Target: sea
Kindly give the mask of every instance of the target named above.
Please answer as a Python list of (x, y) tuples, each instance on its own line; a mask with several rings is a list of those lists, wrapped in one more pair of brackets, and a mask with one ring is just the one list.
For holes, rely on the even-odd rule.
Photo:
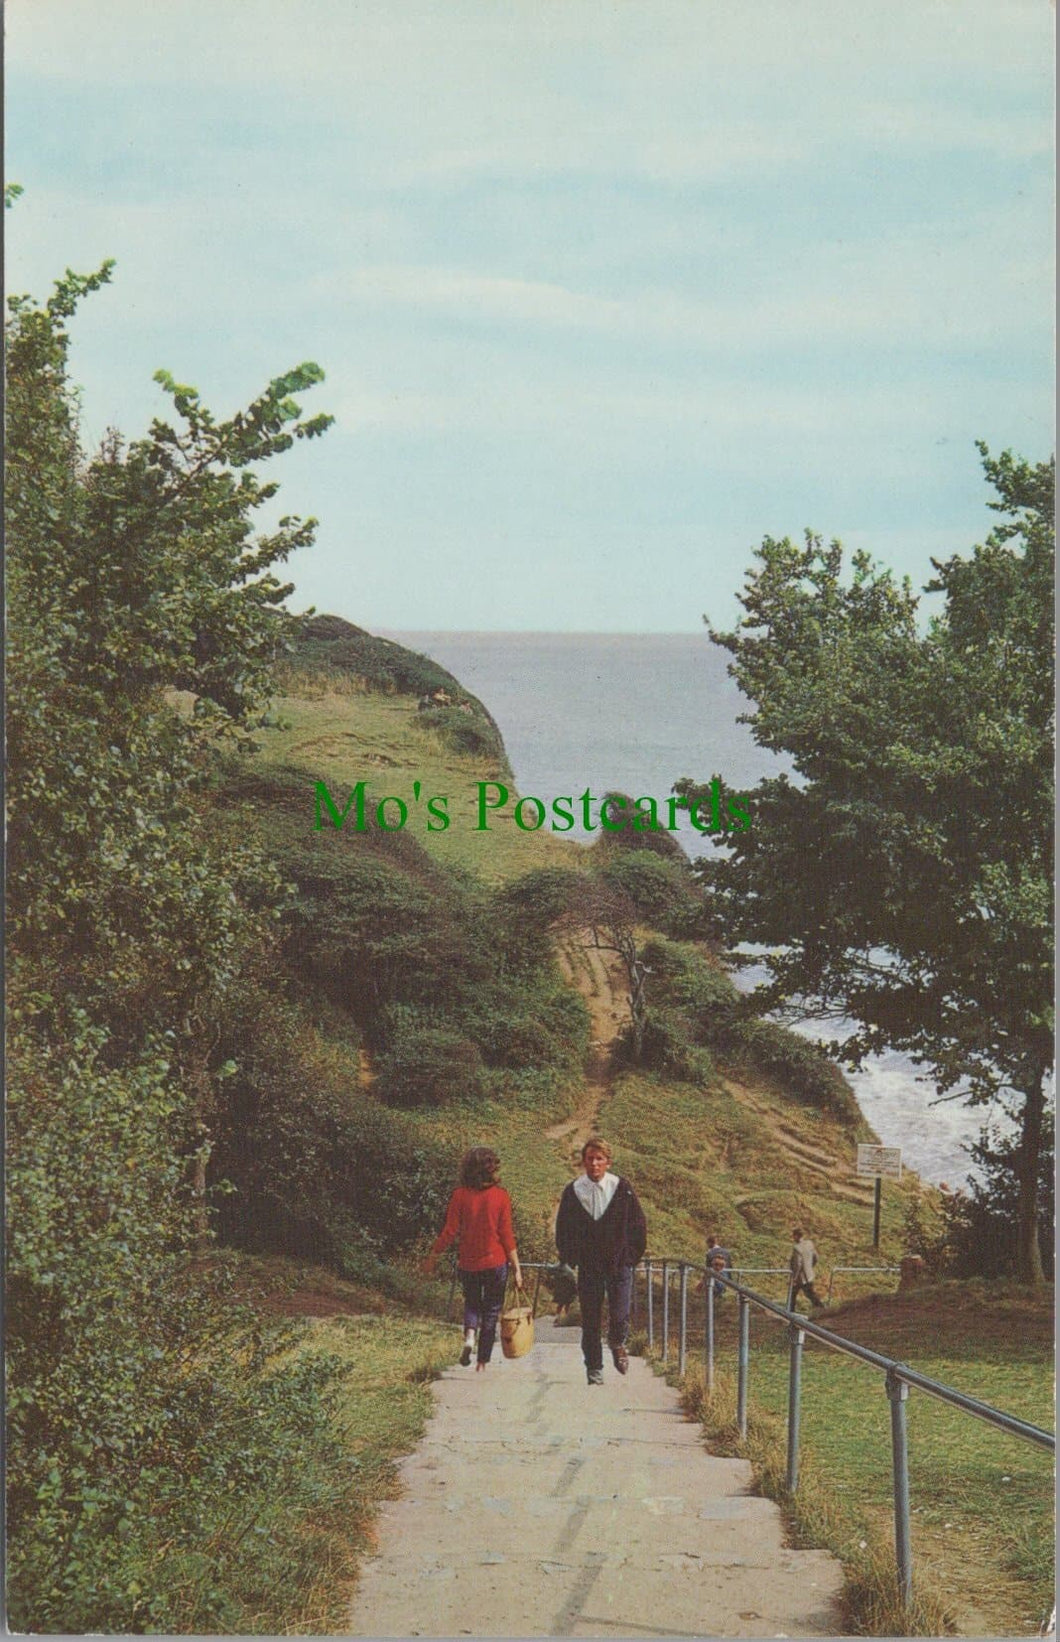
[[(702, 633), (656, 634), (402, 632), (386, 630), (384, 635), (435, 659), (483, 702), (499, 726), (520, 794), (538, 796), (548, 807), (555, 796), (614, 790), (657, 798), (661, 818), (674, 781), (686, 775), (705, 781), (720, 775), (726, 792), (739, 793), (789, 766), (756, 743), (741, 716), (748, 704), (727, 674), (727, 656)], [(958, 1100), (937, 1101), (935, 1091), (906, 1056), (889, 1052), (849, 1075), (862, 1110), (884, 1146), (901, 1148), (903, 1169), (915, 1170), (925, 1181), (957, 1187), (976, 1173), (967, 1150), (988, 1119), (1007, 1135), (1013, 1126), (1000, 1107), (970, 1107)], [(676, 835), (691, 856), (712, 853), (685, 815)], [(823, 1030), (807, 1020), (796, 1027), (814, 1038)], [(843, 1036), (831, 1022), (825, 1035)]]

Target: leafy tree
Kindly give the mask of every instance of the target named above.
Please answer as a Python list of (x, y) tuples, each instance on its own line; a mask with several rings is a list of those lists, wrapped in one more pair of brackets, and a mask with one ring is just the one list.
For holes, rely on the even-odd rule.
[(287, 520), (254, 537), (253, 515), (274, 493), (251, 466), (322, 430), (328, 418), (303, 421), (292, 394), (320, 379), (315, 365), (279, 377), (245, 412), (218, 424), (191, 390), (162, 377), (178, 416), (127, 447), (112, 435), (92, 460), (80, 452), (76, 396), (67, 378), (68, 323), (81, 299), (110, 278), (108, 263), (89, 277), (68, 273), (43, 305), (18, 295), (9, 301), (7, 411), (10, 1068), (7, 1143), (8, 1455), (10, 1597), (19, 1628), (57, 1631), (238, 1630), (246, 1610), (231, 1604), (214, 1571), (227, 1558), (230, 1590), (261, 1552), (251, 1528), (274, 1496), (305, 1512), (326, 1426), (322, 1370), (279, 1363), (187, 1257), (193, 1229), (185, 1166), (193, 1150), (200, 1205), (210, 1120), (227, 1070), (217, 1052), (224, 1004), (248, 962), (268, 948), (278, 881), (262, 854), (212, 811), (209, 788), (219, 744), (243, 740), (267, 700), (271, 662), (284, 641), (274, 564), (312, 537), (312, 521)]
[(275, 496), (276, 485), (257, 478), (254, 465), (323, 430), (331, 418), (302, 419), (293, 394), (321, 379), (319, 367), (305, 364), (277, 379), (246, 410), (218, 423), (191, 389), (158, 372), (179, 420), (154, 422), (147, 436), (126, 446), (113, 434), (90, 461), (80, 454), (75, 395), (67, 379), (68, 321), (82, 298), (110, 278), (109, 262), (90, 277), (68, 273), (45, 304), (13, 296), (8, 329), (9, 752), (10, 948), (20, 983), (78, 1002), (110, 1029), (109, 1054), (134, 1053), (155, 1034), (165, 1031), (198, 1127), (206, 1122), (212, 1103), (211, 1022), (246, 953), (265, 939), (277, 880), (259, 851), (215, 823), (206, 791), (218, 740), (243, 736), (266, 708), (273, 660), (284, 643), (278, 605), (290, 589), (272, 574), (273, 566), (312, 540), (315, 521), (284, 518), (274, 530), (253, 536), (254, 513)]
[[(1020, 1272), (1018, 1139), (1003, 1138), (989, 1125), (971, 1149), (971, 1156), (981, 1171), (981, 1177), (969, 1177), (969, 1190), (945, 1194), (942, 1199), (947, 1270), (958, 1276), (1013, 1277)], [(1052, 1278), (1054, 1267), (1055, 1154), (1053, 1113), (1045, 1113), (1039, 1162), (1038, 1201), (1039, 1236), (1047, 1278)]]
[(729, 670), (755, 707), (747, 717), (759, 744), (791, 758), (796, 774), (763, 780), (753, 795), (751, 829), (726, 837), (727, 855), (699, 864), (730, 941), (765, 944), (770, 981), (757, 993), (761, 1006), (850, 1018), (857, 1030), (833, 1051), (853, 1064), (887, 1047), (902, 1048), (929, 1071), (941, 1096), (983, 1103), (999, 1097), (1018, 1117), (1021, 1139), (1009, 1162), (1018, 1182), (1019, 1273), (1028, 1282), (1042, 1278), (1036, 1195), (1052, 1046), (1052, 851), (1053, 463), (1034, 465), (980, 448), (1004, 523), (968, 556), (937, 563), (929, 591), (943, 595), (943, 608), (921, 632), (916, 596), (863, 553), (854, 553), (847, 579), (841, 545), (808, 534), (803, 545), (766, 538), (740, 598), (745, 613), (736, 631), (711, 635), (734, 656)]

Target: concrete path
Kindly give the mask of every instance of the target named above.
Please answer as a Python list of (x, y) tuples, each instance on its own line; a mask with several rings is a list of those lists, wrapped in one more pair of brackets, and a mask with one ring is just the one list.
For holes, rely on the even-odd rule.
[(780, 1513), (773, 1503), (749, 1494), (750, 1468), (745, 1461), (710, 1457), (704, 1449), (699, 1426), (684, 1418), (676, 1392), (635, 1357), (624, 1379), (607, 1364), (603, 1388), (587, 1386), (576, 1331), (538, 1318), (536, 1346), (524, 1360), (495, 1359), (483, 1374), (453, 1366), (436, 1385), (437, 1411), (418, 1450), (400, 1464), (403, 1495), (380, 1514), (377, 1554), (366, 1562), (350, 1618), (349, 1634), (362, 1637), (801, 1637), (838, 1635), (836, 1600), (842, 1582), (840, 1564), (826, 1552), (786, 1550)]

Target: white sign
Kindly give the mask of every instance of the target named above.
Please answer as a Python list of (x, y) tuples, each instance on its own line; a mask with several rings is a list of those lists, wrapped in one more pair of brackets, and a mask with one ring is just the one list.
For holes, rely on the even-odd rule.
[(857, 1148), (857, 1175), (862, 1176), (879, 1176), (897, 1179), (901, 1179), (901, 1148), (867, 1144), (859, 1144)]

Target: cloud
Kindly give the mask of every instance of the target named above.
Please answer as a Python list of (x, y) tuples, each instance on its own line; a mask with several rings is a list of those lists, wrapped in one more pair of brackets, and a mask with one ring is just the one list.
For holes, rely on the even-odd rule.
[(714, 0), (564, 0), (485, 5), (475, 0), (257, 0), (217, 7), (215, 0), (169, 0), (164, 8), (144, 7), (140, 0), (8, 0), (8, 76), (15, 95), (24, 76), (85, 88), (142, 89), (149, 108), (154, 90), (178, 85), (194, 96), (265, 107), (274, 96), (277, 121), (309, 118), (354, 135), (357, 173), (381, 187), (455, 183), (491, 177), (611, 176), (677, 187), (740, 174), (783, 174), (856, 147), (980, 151), (1017, 156), (1048, 153), (1051, 18), (1038, 0), (863, 0), (761, 1), (740, 8)]
[[(623, 297), (564, 284), (452, 267), (384, 264), (316, 276), (309, 282), (313, 300), (443, 318), (469, 328), (506, 326), (525, 331), (552, 331), (689, 346), (711, 354), (760, 353), (768, 348), (860, 343), (905, 347), (920, 341), (940, 350), (950, 345), (991, 344), (1047, 322), (1052, 259), (1021, 244), (1011, 248), (1011, 215), (993, 224), (978, 223), (975, 252), (969, 239), (942, 241), (931, 228), (877, 243), (815, 245), (810, 253), (789, 252), (782, 269), (748, 270), (743, 291), (692, 298), (676, 290), (648, 285)], [(981, 247), (993, 239), (999, 249), (984, 270)], [(714, 269), (708, 285), (725, 288), (725, 271)]]

